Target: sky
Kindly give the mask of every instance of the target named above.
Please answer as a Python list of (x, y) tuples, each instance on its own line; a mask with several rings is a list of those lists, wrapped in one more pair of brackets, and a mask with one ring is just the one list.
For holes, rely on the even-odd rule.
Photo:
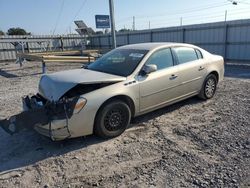
[[(226, 0), (153, 0), (114, 0), (115, 17), (116, 31), (123, 28), (132, 29), (134, 16), (136, 30), (144, 29), (165, 27), (203, 23), (225, 20), (225, 12), (227, 9), (227, 20), (242, 19), (250, 18), (250, 0), (239, 0), (237, 5), (233, 5), (230, 1)], [(108, 15), (109, 13), (109, 0), (0, 0), (0, 30), (5, 32), (12, 27), (20, 27), (33, 34), (43, 35), (44, 34), (64, 34), (75, 33), (75, 29), (76, 27), (73, 22), (75, 20), (83, 20), (87, 25), (95, 30), (99, 30), (95, 28), (95, 15), (99, 14)]]

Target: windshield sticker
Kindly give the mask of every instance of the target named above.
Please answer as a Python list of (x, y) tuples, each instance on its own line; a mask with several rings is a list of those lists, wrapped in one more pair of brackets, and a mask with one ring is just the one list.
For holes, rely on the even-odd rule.
[(132, 57), (137, 58), (142, 58), (144, 54), (138, 53), (132, 53), (128, 56)]

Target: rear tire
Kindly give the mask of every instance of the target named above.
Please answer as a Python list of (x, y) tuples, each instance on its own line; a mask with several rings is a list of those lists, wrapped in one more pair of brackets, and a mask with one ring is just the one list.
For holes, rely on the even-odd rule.
[(95, 121), (94, 129), (94, 133), (98, 136), (104, 138), (109, 138), (116, 137), (122, 134), (126, 129), (130, 122), (131, 116), (131, 111), (128, 105), (122, 101), (118, 100), (114, 100), (103, 106), (98, 112)]
[(206, 100), (209, 99), (213, 97), (216, 91), (217, 87), (217, 79), (215, 75), (213, 74), (211, 74), (207, 76), (204, 82), (201, 90), (198, 96), (200, 96), (198, 97)]

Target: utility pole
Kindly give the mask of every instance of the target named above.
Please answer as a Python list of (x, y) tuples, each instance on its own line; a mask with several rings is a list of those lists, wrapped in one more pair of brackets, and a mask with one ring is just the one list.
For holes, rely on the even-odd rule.
[(225, 12), (225, 23), (227, 20), (227, 9)]
[(113, 44), (113, 48), (116, 48), (116, 35), (115, 26), (114, 11), (114, 7), (113, 0), (109, 0), (110, 17), (111, 19), (111, 29)]
[(149, 23), (149, 30), (151, 28), (150, 24), (150, 20)]
[(133, 32), (135, 29), (135, 16), (133, 16)]
[(182, 26), (182, 16), (180, 19), (180, 26)]

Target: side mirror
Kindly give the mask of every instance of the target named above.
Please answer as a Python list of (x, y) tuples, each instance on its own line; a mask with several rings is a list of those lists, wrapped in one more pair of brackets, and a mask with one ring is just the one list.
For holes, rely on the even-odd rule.
[(157, 65), (153, 64), (149, 64), (151, 65), (145, 65), (142, 70), (142, 71), (144, 74), (145, 75), (149, 74), (153, 72), (157, 71)]

